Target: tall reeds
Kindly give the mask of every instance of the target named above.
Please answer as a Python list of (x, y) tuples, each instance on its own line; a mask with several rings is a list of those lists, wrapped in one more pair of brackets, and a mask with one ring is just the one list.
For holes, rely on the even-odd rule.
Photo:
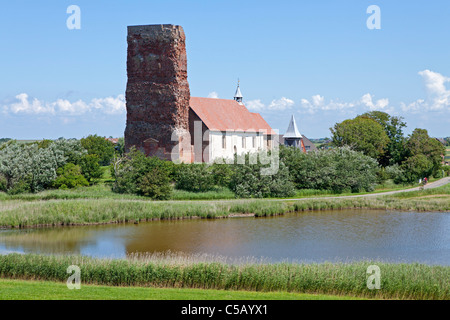
[[(98, 259), (79, 256), (54, 256), (12, 254), (0, 256), (0, 276), (4, 278), (63, 281), (68, 280), (67, 267), (74, 264), (81, 268), (81, 279), (83, 284), (96, 284), (116, 286), (135, 286), (213, 289), (259, 291), (276, 291), (346, 295), (388, 299), (450, 299), (450, 267), (418, 264), (391, 264), (376, 262), (366, 262), (331, 264), (298, 264), (290, 263), (268, 264), (249, 261), (239, 264), (230, 264), (220, 259), (216, 262), (212, 259), (205, 261), (202, 257), (186, 258), (176, 258), (176, 255), (155, 257), (133, 257), (127, 260)], [(367, 289), (367, 267), (374, 264), (379, 265), (381, 272), (381, 290), (371, 290)]]
[(161, 202), (156, 202), (136, 200), (97, 199), (55, 200), (32, 202), (0, 202), (0, 227), (7, 228), (21, 228), (39, 226), (77, 225), (116, 223), (147, 221), (158, 219), (213, 218), (222, 218), (237, 214), (246, 214), (259, 217), (282, 215), (293, 211), (364, 208), (396, 210), (431, 211), (450, 211), (450, 198), (404, 199), (385, 197), (373, 198), (316, 199), (275, 201), (265, 200), (189, 202), (177, 202), (173, 201)]

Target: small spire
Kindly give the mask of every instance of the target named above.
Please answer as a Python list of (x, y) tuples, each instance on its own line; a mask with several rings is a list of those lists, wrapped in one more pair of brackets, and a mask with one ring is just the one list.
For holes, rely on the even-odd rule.
[(238, 84), (236, 92), (234, 98), (234, 100), (241, 104), (242, 104), (243, 97), (241, 92), (240, 89), (240, 81), (238, 78)]
[(299, 139), (303, 138), (299, 131), (295, 120), (294, 115), (292, 115), (291, 120), (289, 124), (289, 126), (284, 136), (284, 138)]

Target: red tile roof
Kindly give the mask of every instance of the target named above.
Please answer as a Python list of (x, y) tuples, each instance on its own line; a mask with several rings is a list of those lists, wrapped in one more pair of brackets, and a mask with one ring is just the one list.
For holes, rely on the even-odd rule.
[(118, 143), (119, 139), (117, 138), (104, 138), (107, 140), (115, 144)]
[(276, 134), (259, 113), (251, 113), (245, 106), (240, 104), (234, 100), (207, 98), (191, 97), (190, 102), (190, 106), (193, 110), (211, 131), (235, 131), (258, 132), (261, 130), (266, 130), (267, 134)]

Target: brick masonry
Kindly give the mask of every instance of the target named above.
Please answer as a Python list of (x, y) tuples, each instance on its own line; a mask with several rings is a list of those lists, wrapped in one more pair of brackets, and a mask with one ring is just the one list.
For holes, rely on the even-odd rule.
[[(183, 145), (191, 149), (190, 140), (187, 135), (189, 131), (189, 110), (190, 92), (187, 77), (187, 61), (184, 32), (182, 26), (166, 25), (147, 25), (143, 26), (128, 26), (127, 72), (128, 78), (126, 93), (127, 123), (125, 133), (125, 147), (127, 151), (133, 146), (142, 151), (149, 156), (157, 156), (164, 159), (171, 160), (171, 152), (180, 155), (181, 159), (187, 162), (191, 162), (192, 150), (180, 150)], [(174, 132), (178, 132), (178, 141), (172, 141)]]

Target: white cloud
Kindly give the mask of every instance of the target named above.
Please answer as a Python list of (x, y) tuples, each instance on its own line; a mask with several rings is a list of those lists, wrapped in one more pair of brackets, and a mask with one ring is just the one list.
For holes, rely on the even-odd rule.
[(269, 110), (283, 110), (291, 108), (295, 103), (293, 100), (283, 97), (282, 98), (277, 100), (273, 100), (268, 107)]
[(450, 90), (447, 89), (446, 84), (448, 82), (450, 82), (450, 78), (443, 75), (439, 73), (431, 71), (427, 69), (419, 72), (418, 74), (422, 77), (424, 82), (427, 96), (425, 99), (419, 99), (409, 104), (401, 103), (401, 108), (404, 112), (417, 113), (427, 111), (450, 111)]
[(266, 108), (264, 104), (262, 103), (260, 99), (256, 99), (258, 100), (252, 100), (245, 103), (248, 109), (254, 111), (261, 111), (265, 109)]
[(389, 99), (379, 99), (374, 104), (373, 99), (373, 95), (368, 93), (364, 95), (358, 100), (350, 102), (342, 102), (335, 100), (330, 100), (327, 102), (324, 97), (318, 94), (311, 97), (311, 99), (302, 99), (300, 105), (300, 112), (308, 113), (313, 114), (319, 111), (335, 111), (346, 112), (353, 111), (357, 110), (362, 112), (368, 110), (387, 110), (389, 103)]
[(35, 97), (31, 102), (27, 93), (21, 93), (15, 97), (15, 101), (11, 103), (2, 106), (3, 113), (24, 114), (31, 114), (64, 115), (80, 115), (96, 111), (108, 114), (120, 114), (124, 113), (126, 109), (125, 98), (123, 94), (116, 96), (118, 97), (94, 98), (89, 103), (79, 100), (74, 102), (64, 99), (58, 99), (54, 102), (47, 102), (39, 100)]
[(210, 92), (208, 95), (208, 98), (219, 99), (219, 96), (217, 92), (213, 91), (214, 92)]
[(362, 105), (366, 106), (367, 107), (371, 110), (378, 110), (385, 109), (389, 104), (389, 99), (385, 98), (386, 99), (380, 99), (375, 102), (375, 105), (373, 102), (373, 95), (372, 95), (369, 93), (368, 93), (364, 95), (363, 96), (360, 101)]
[(312, 104), (317, 107), (323, 106), (324, 102), (324, 97), (319, 95), (316, 95), (312, 96)]
[(94, 108), (101, 110), (108, 114), (120, 114), (125, 112), (126, 110), (126, 105), (125, 96), (121, 94), (116, 97), (117, 98), (111, 97), (97, 99), (93, 99), (91, 102)]
[(422, 76), (425, 83), (426, 88), (428, 92), (432, 94), (441, 96), (442, 95), (448, 95), (448, 91), (445, 86), (445, 83), (450, 81), (450, 78), (444, 76), (438, 73), (428, 70), (423, 70), (425, 71), (420, 71), (418, 74)]
[(266, 106), (263, 102), (262, 104), (261, 99), (253, 100), (246, 102), (246, 105), (249, 110), (256, 111), (264, 111), (285, 110), (293, 107), (295, 103), (294, 101), (285, 97), (281, 97), (283, 98), (273, 100), (270, 104)]
[(445, 83), (450, 81), (450, 78), (444, 76), (438, 73), (429, 70), (425, 70), (418, 73), (423, 77), (423, 78), (428, 96), (428, 108), (432, 110), (440, 110), (450, 105), (450, 91), (446, 89)]
[(40, 114), (49, 113), (55, 113), (52, 107), (47, 105), (43, 103), (37, 99), (33, 99), (30, 104), (27, 93), (22, 93), (15, 96), (17, 102), (11, 103), (9, 107), (8, 106), (4, 107), (5, 110), (9, 110), (14, 113)]
[[(436, 72), (428, 70), (423, 70), (418, 73), (423, 79), (427, 95), (425, 99), (419, 99), (410, 103), (400, 102), (397, 107), (391, 106), (388, 98), (375, 99), (375, 96), (369, 93), (364, 94), (360, 99), (350, 101), (326, 100), (324, 96), (317, 94), (308, 99), (302, 98), (297, 106), (300, 113), (314, 114), (325, 111), (332, 111), (350, 114), (354, 114), (377, 110), (391, 113), (395, 113), (400, 111), (404, 113), (417, 113), (429, 111), (450, 112), (450, 90), (445, 86), (450, 82), (450, 78)], [(273, 100), (270, 104), (266, 105), (259, 99), (250, 101), (245, 104), (250, 110), (259, 111), (286, 110), (292, 108), (295, 104), (293, 100), (284, 97), (277, 100)]]
[(300, 108), (300, 112), (304, 112), (306, 113), (313, 114), (319, 111), (335, 111), (340, 110), (342, 111), (353, 107), (356, 105), (353, 103), (340, 102), (331, 100), (326, 104), (325, 99), (322, 95), (315, 95), (311, 97), (311, 100), (305, 99), (301, 100)]
[(421, 99), (419, 99), (409, 104), (406, 104), (403, 102), (400, 103), (400, 106), (403, 112), (416, 113), (420, 112), (421, 110), (425, 110), (426, 106), (426, 104), (425, 100)]

